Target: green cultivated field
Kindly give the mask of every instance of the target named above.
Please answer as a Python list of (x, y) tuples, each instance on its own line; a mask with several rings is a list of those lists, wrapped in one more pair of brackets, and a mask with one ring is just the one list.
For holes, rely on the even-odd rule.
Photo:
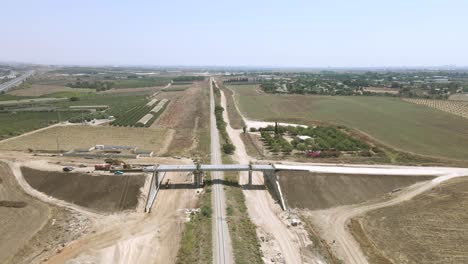
[(132, 79), (120, 80), (109, 80), (114, 83), (114, 88), (134, 88), (145, 87), (162, 86), (166, 85), (170, 82), (171, 78), (161, 77), (149, 77), (145, 78)]
[[(105, 112), (105, 116), (111, 115), (117, 118), (125, 115), (132, 109), (140, 105), (144, 105), (147, 101), (144, 96), (130, 96), (112, 95), (108, 94), (104, 95), (99, 95), (92, 93), (61, 92), (47, 95), (47, 97), (79, 97), (78, 101), (71, 101), (67, 100), (63, 101), (37, 104), (37, 106), (45, 106), (56, 107), (60, 109), (60, 120), (65, 121), (71, 118), (78, 118), (82, 116), (81, 111), (69, 111), (69, 106), (92, 105), (108, 105), (109, 109)], [(41, 128), (57, 122), (58, 118), (57, 112), (19, 112), (15, 113), (9, 112), (0, 112), (0, 139), (6, 138)], [(25, 99), (25, 97), (21, 97), (6, 95), (0, 95), (0, 102), (6, 99), (12, 100)], [(89, 113), (83, 110), (83, 116), (86, 117)], [(43, 97), (34, 97), (37, 99)]]
[[(19, 112), (14, 114), (12, 113), (0, 113), (0, 140), (9, 137), (18, 135), (27, 132), (41, 128), (57, 122), (58, 120), (58, 114), (55, 112)], [(76, 112), (60, 112), (60, 117), (62, 121), (71, 118), (80, 114)]]
[(403, 102), (397, 98), (385, 97), (340, 96), (284, 95), (278, 95), (266, 94), (256, 90), (254, 86), (245, 86), (231, 86), (230, 88), (235, 90), (238, 102), (242, 111), (248, 118), (256, 120), (294, 122), (295, 123), (310, 124), (314, 121), (323, 121), (344, 125), (361, 131), (381, 142), (401, 150), (427, 155), (459, 159), (468, 159), (468, 120), (440, 111), (426, 107)]

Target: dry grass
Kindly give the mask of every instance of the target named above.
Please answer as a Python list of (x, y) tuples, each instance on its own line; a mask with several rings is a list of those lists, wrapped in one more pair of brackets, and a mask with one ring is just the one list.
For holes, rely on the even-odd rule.
[(179, 91), (162, 93), (157, 96), (158, 99), (169, 99), (170, 101), (164, 112), (155, 123), (151, 127), (158, 127), (175, 129), (175, 133), (172, 141), (169, 147), (169, 153), (176, 155), (196, 155), (203, 159), (207, 159), (209, 154), (209, 142), (206, 138), (207, 134), (209, 137), (209, 115), (210, 111), (208, 82), (195, 82), (190, 88), (183, 91)]
[(236, 107), (234, 99), (234, 95), (233, 91), (229, 88), (225, 87), (223, 83), (222, 85), (220, 81), (219, 88), (223, 91), (226, 98), (227, 109), (229, 118), (230, 124), (234, 129), (242, 129), (245, 125), (245, 124), (243, 120)]
[(394, 263), (468, 263), (468, 178), (457, 178), (444, 183), (437, 187), (410, 200), (397, 205), (372, 211), (363, 216), (360, 220), (364, 230), (368, 237), (383, 254)]
[[(79, 126), (73, 126), (55, 127), (5, 142), (0, 142), (0, 149), (9, 150), (29, 150), (27, 149), (53, 151), (58, 149), (63, 150), (68, 150), (78, 148), (88, 148), (98, 144), (113, 145), (135, 146), (141, 149), (157, 151), (162, 147), (168, 134), (168, 130), (163, 128), (137, 128), (115, 127), (101, 127)], [(57, 148), (57, 140), (59, 145)]]
[(358, 242), (360, 246), (365, 253), (369, 263), (378, 264), (392, 264), (392, 262), (384, 256), (382, 254), (376, 247), (374, 243), (369, 239), (362, 227), (358, 219), (352, 219), (349, 227), (354, 237)]

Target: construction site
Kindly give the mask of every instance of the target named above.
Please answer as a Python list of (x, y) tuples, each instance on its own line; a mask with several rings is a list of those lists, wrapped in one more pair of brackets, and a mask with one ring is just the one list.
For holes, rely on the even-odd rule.
[[(417, 263), (420, 258), (427, 263), (440, 263), (447, 259), (455, 263), (463, 263), (467, 258), (464, 244), (450, 245), (449, 241), (465, 236), (450, 229), (464, 230), (466, 215), (456, 207), (465, 205), (466, 199), (463, 190), (468, 169), (456, 167), (364, 164), (345, 164), (353, 158), (379, 160), (361, 154), (376, 145), (365, 145), (343, 129), (310, 127), (300, 124), (255, 121), (245, 117), (237, 105), (236, 93), (221, 85), (223, 79), (212, 77), (183, 77), (197, 81), (177, 85), (172, 81), (163, 87), (147, 89), (128, 109), (117, 114), (114, 122), (94, 120), (84, 123), (61, 122), (4, 139), (0, 143), (0, 215), (0, 235), (12, 239), (0, 245), (0, 263), (283, 263)], [(293, 153), (304, 157), (301, 145), (334, 139), (348, 142), (353, 149), (341, 159), (307, 155), (308, 161), (298, 162), (274, 153), (275, 145), (282, 144), (281, 149), (295, 140)], [(418, 237), (442, 237), (447, 245), (430, 253), (414, 254), (436, 247)], [(258, 137), (254, 148), (248, 143), (247, 132)], [(310, 158), (325, 161), (343, 161), (339, 163), (311, 162)], [(452, 227), (434, 232), (448, 221)], [(332, 145), (322, 153), (337, 152)], [(143, 113), (150, 108), (154, 110), (150, 117)], [(135, 125), (143, 119), (151, 123)], [(101, 111), (112, 111), (113, 105)], [(280, 136), (279, 129), (288, 129)]]

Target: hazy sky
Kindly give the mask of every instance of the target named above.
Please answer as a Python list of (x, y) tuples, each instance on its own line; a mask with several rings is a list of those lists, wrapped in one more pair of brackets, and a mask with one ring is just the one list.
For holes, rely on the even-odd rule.
[(313, 67), (396, 66), (430, 66), (454, 64), (468, 67), (468, 1), (464, 0), (315, 0), (251, 1), (243, 0), (228, 1), (216, 0), (170, 1), (68, 0), (22, 0), (8, 1), (1, 1), (0, 30), (0, 61), (13, 61), (55, 64), (172, 65), (285, 66)]

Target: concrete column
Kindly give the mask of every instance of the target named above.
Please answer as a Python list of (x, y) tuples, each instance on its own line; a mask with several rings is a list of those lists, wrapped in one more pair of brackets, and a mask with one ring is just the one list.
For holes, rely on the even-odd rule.
[(250, 161), (249, 164), (248, 180), (248, 185), (252, 185), (252, 161)]
[(155, 172), (155, 179), (156, 185), (156, 189), (159, 189), (160, 185), (159, 172)]
[(201, 186), (202, 178), (202, 173), (204, 172), (199, 171), (195, 171), (194, 174), (194, 183), (196, 187), (200, 187)]

